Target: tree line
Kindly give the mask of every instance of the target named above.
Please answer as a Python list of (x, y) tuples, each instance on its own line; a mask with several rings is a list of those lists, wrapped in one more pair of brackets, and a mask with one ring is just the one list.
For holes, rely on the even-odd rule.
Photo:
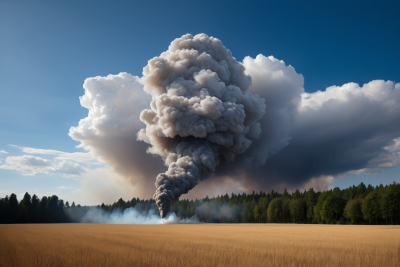
[[(215, 197), (191, 200), (184, 199), (174, 203), (170, 209), (180, 218), (189, 218), (196, 215), (200, 221), (214, 223), (274, 223), (341, 224), (400, 224), (400, 184), (394, 183), (386, 186), (380, 185), (375, 187), (361, 183), (357, 186), (353, 186), (345, 189), (336, 188), (322, 192), (315, 192), (312, 188), (303, 192), (297, 191), (290, 193), (285, 189), (283, 193), (273, 191), (267, 192), (234, 194)], [(67, 223), (75, 221), (67, 216), (67, 209), (73, 209), (83, 214), (90, 208), (65, 202), (56, 196), (38, 198), (35, 194), (31, 197), (27, 192), (19, 203), (15, 194), (0, 199), (0, 223)], [(121, 198), (111, 205), (101, 204), (96, 207), (110, 213), (116, 210), (124, 210), (130, 208), (151, 210), (158, 214), (158, 210), (153, 199), (143, 200), (136, 198), (126, 201)]]
[(70, 221), (63, 210), (69, 206), (64, 204), (64, 202), (55, 195), (47, 197), (45, 196), (40, 199), (34, 194), (32, 197), (27, 191), (21, 201), (18, 201), (16, 194), (12, 194), (4, 198), (0, 199), (0, 223), (61, 223)]

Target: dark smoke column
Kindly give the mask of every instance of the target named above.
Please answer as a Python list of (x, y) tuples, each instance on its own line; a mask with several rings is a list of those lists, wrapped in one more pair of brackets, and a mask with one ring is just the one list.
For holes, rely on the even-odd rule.
[(167, 51), (149, 61), (143, 72), (144, 90), (152, 95), (151, 109), (142, 111), (140, 118), (147, 126), (138, 133), (138, 139), (151, 144), (148, 152), (161, 156), (168, 168), (166, 172), (158, 175), (156, 179), (156, 190), (154, 197), (159, 208), (161, 217), (165, 217), (174, 201), (178, 200), (180, 196), (195, 187), (199, 181), (207, 178), (213, 173), (220, 160), (233, 161), (236, 155), (244, 152), (251, 144), (249, 138), (257, 139), (262, 131), (258, 122), (265, 112), (265, 100), (246, 91), (251, 83), (251, 78), (244, 73), (245, 67), (233, 57), (230, 51), (223, 46), (220, 40), (203, 34), (194, 36), (187, 34), (173, 41)]

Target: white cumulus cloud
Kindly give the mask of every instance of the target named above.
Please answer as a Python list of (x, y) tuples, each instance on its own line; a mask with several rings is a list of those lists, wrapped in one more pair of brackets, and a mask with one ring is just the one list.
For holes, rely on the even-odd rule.
[(157, 174), (165, 170), (163, 162), (159, 159), (145, 152), (150, 146), (145, 143), (137, 141), (137, 133), (144, 125), (139, 118), (140, 112), (144, 109), (150, 106), (151, 96), (143, 91), (143, 84), (140, 78), (126, 73), (121, 73), (117, 75), (109, 75), (105, 77), (95, 77), (86, 79), (84, 85), (85, 93), (80, 99), (81, 105), (89, 110), (88, 116), (80, 121), (78, 127), (71, 127), (69, 134), (73, 139), (80, 142), (79, 147), (83, 148), (89, 151), (119, 174), (123, 176), (135, 189), (135, 196), (142, 197), (148, 197), (154, 193), (154, 179)]
[[(250, 179), (243, 181), (254, 187), (273, 187), (283, 182), (288, 186), (300, 187), (307, 184), (318, 184), (319, 189), (323, 187), (315, 180), (320, 178), (326, 182), (327, 187), (333, 180), (327, 177), (340, 177), (351, 173), (358, 174), (365, 173), (370, 174), (379, 172), (398, 166), (400, 162), (399, 146), (400, 128), (400, 84), (395, 84), (391, 81), (375, 80), (361, 86), (355, 83), (350, 83), (340, 86), (332, 86), (323, 91), (319, 91), (312, 93), (302, 93), (298, 108), (293, 115), (290, 134), (291, 138), (289, 144), (281, 151), (266, 161), (265, 165), (258, 168), (242, 169)], [(270, 87), (269, 83), (264, 83), (265, 88)]]

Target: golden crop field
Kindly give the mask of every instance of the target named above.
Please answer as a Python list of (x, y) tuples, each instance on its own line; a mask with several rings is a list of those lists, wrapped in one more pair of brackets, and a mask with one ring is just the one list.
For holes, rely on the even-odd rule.
[(175, 266), (331, 266), (377, 266), (381, 267), (400, 266), (400, 226), (357, 226), (323, 225), (261, 224), (208, 224), (186, 225), (113, 225), (91, 224), (30, 224), (25, 225), (0, 225), (0, 266)]

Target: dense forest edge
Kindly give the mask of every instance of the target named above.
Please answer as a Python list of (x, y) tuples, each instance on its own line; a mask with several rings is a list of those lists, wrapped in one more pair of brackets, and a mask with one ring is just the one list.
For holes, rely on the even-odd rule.
[[(177, 202), (170, 208), (179, 218), (189, 218), (196, 215), (200, 222), (213, 223), (286, 223), (313, 224), (343, 224), (396, 225), (400, 224), (400, 184), (394, 183), (384, 186), (382, 184), (374, 188), (371, 184), (366, 187), (364, 183), (344, 189), (336, 188), (322, 192), (316, 192), (311, 188), (307, 191), (301, 192), (297, 190), (291, 194), (286, 190), (282, 193), (272, 191), (268, 193), (263, 192), (248, 194), (244, 193), (240, 194), (225, 195), (212, 198), (207, 197), (203, 199), (190, 200), (184, 199)], [(20, 202), (15, 194), (0, 199), (0, 223), (4, 224), (23, 223), (68, 223), (81, 222), (78, 216), (83, 216), (90, 209), (96, 208), (109, 215), (115, 211), (122, 212), (131, 209), (150, 212), (159, 215), (154, 199), (144, 200), (135, 197), (125, 202), (122, 198), (110, 205), (86, 206), (71, 204), (60, 199), (55, 195), (39, 199), (36, 195), (31, 196), (28, 191)]]

